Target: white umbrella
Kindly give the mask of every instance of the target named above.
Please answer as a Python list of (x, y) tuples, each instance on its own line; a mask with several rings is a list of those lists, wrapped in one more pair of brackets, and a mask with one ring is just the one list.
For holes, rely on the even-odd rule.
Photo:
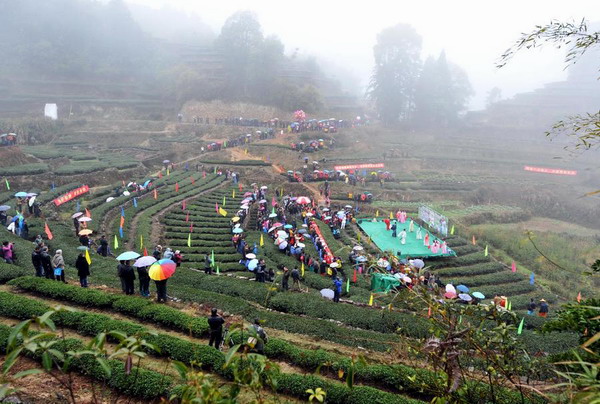
[(106, 203), (110, 202), (116, 198), (112, 197), (109, 197), (106, 199)]
[(422, 269), (425, 265), (424, 261), (420, 259), (413, 259), (415, 260), (410, 260), (409, 263), (413, 266), (418, 269)]
[(129, 187), (133, 185), (133, 182), (129, 182), (127, 185), (127, 187)]
[(266, 186), (261, 186), (261, 188), (259, 189), (265, 190), (269, 188)]
[(267, 217), (272, 218), (274, 218), (278, 216), (276, 213), (272, 213)]
[(446, 294), (447, 293), (452, 293), (456, 295), (457, 293), (455, 287), (451, 284), (447, 284), (445, 287)]
[(78, 220), (81, 222), (88, 222), (92, 221), (92, 219), (86, 216), (82, 217), (81, 216)]
[(329, 299), (329, 300), (333, 300), (335, 294), (333, 290), (331, 289), (326, 289), (328, 288), (320, 290), (320, 293), (323, 297)]
[(301, 248), (305, 248), (305, 244), (303, 243), (297, 243), (297, 247)]
[(247, 255), (246, 253), (246, 258), (251, 259), (255, 259), (256, 257), (256, 255), (252, 253), (248, 253)]
[(351, 209), (353, 207), (350, 205), (345, 205), (345, 208)]
[(33, 197), (30, 197), (28, 204), (31, 208), (33, 205), (35, 201), (36, 197), (36, 196), (31, 196)]
[(83, 215), (83, 213), (82, 212), (78, 212), (74, 214), (70, 217), (73, 218), (77, 218)]
[(336, 262), (334, 262), (330, 264), (330, 267), (333, 268), (338, 268), (339, 266), (340, 265)]
[(355, 246), (354, 245), (353, 250), (360, 251), (364, 249), (362, 246)]
[(130, 192), (128, 191), (124, 191), (123, 194), (125, 196), (129, 196), (130, 194)]
[(135, 267), (144, 267), (149, 266), (156, 262), (158, 260), (152, 256), (143, 256), (136, 260), (134, 264), (132, 265)]
[(288, 242), (286, 241), (284, 241), (279, 244), (279, 248), (280, 250), (284, 250), (288, 245)]

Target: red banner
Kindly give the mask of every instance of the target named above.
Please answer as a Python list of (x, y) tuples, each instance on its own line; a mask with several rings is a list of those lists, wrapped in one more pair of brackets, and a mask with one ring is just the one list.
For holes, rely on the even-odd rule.
[(577, 175), (577, 171), (575, 170), (571, 170), (557, 169), (538, 167), (528, 166), (524, 166), (524, 170), (527, 171), (533, 172), (550, 174), (559, 175), (566, 175), (573, 176)]
[(344, 165), (334, 166), (335, 171), (340, 171), (352, 169), (367, 169), (384, 168), (384, 163), (365, 163), (361, 164), (356, 164)]
[(84, 194), (85, 193), (89, 192), (89, 186), (85, 185), (70, 191), (63, 195), (53, 200), (54, 204), (57, 206), (59, 206), (75, 198)]

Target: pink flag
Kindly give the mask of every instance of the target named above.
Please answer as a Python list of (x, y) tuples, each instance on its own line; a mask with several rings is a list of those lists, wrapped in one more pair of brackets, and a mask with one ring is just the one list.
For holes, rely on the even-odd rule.
[(516, 271), (516, 264), (513, 260), (511, 267), (511, 270), (514, 274)]
[(217, 213), (219, 213), (219, 210), (218, 203), (215, 203), (215, 208)]
[(182, 203), (182, 210), (185, 210), (186, 208), (186, 200), (183, 200)]
[(203, 178), (206, 178), (206, 171), (203, 171)]
[(187, 212), (186, 215), (186, 222), (190, 221), (189, 220), (189, 212)]
[(191, 222), (190, 225), (190, 233), (193, 232), (193, 222)]
[(273, 207), (277, 205), (277, 203), (274, 197), (272, 199), (272, 205)]

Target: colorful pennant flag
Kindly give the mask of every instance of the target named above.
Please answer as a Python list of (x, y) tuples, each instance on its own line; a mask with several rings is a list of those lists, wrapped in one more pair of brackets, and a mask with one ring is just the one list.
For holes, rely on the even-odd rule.
[(524, 323), (524, 317), (523, 317), (518, 327), (517, 334), (520, 335), (522, 334)]
[(227, 197), (223, 196), (223, 203), (222, 204), (224, 208), (226, 205), (226, 198)]
[(140, 249), (144, 247), (143, 236), (144, 235), (140, 235)]
[(301, 276), (304, 277), (305, 271), (305, 266), (303, 261), (301, 264)]
[(429, 306), (428, 311), (428, 318), (430, 318), (432, 314), (432, 311), (431, 306)]
[(121, 217), (125, 217), (125, 214), (124, 209), (121, 205)]
[(240, 192), (241, 192), (243, 188), (241, 183), (239, 183), (238, 188)]
[(191, 222), (190, 225), (190, 233), (194, 232), (193, 231), (193, 222)]
[(168, 167), (166, 172), (167, 174), (168, 177), (170, 174), (170, 170)]
[(182, 203), (182, 210), (186, 210), (186, 200), (183, 200)]
[(512, 302), (508, 300), (507, 301), (507, 307), (506, 307), (508, 311), (511, 311), (512, 307)]
[(190, 247), (191, 247), (191, 233), (188, 234), (187, 246)]
[(195, 184), (195, 180), (192, 176), (191, 178), (191, 184), (194, 185)]
[(161, 173), (160, 171), (158, 175), (159, 179), (162, 179), (163, 175), (162, 177), (162, 171)]
[(148, 252), (146, 247), (144, 247), (143, 254), (144, 256), (148, 256)]
[(215, 203), (215, 209), (218, 214), (219, 212), (219, 208), (218, 203)]
[(214, 249), (212, 249), (211, 254), (211, 266), (213, 267), (215, 266), (215, 262)]
[(393, 218), (393, 215), (391, 211), (389, 215), (390, 220), (394, 219)]
[(357, 271), (355, 268), (353, 272), (353, 277), (352, 281), (353, 283), (357, 283)]
[(92, 216), (91, 217), (91, 213), (86, 207), (85, 212), (85, 216), (91, 218)]
[(476, 240), (474, 234), (472, 237), (472, 244), (475, 245), (476, 245)]
[(517, 269), (515, 260), (514, 262), (513, 260), (511, 267), (511, 271), (514, 273), (516, 273)]
[(176, 182), (175, 187), (175, 192), (178, 192), (179, 191), (179, 187), (178, 182)]
[(220, 269), (218, 265), (216, 268), (216, 274), (220, 274)]
[(361, 239), (361, 235), (359, 231), (357, 234), (357, 240), (360, 244)]
[(119, 245), (116, 233), (114, 236), (114, 248), (115, 250), (119, 248)]
[(379, 217), (379, 210), (376, 210), (376, 212), (375, 216), (378, 217)]
[(271, 203), (273, 207), (277, 205), (277, 203), (275, 197), (272, 197), (272, 201)]
[(85, 250), (85, 258), (89, 266), (90, 264), (91, 266), (92, 260), (91, 262), (91, 258), (89, 254), (89, 249), (87, 250)]
[(203, 178), (206, 178), (206, 171), (203, 171)]
[(45, 232), (47, 236), (48, 240), (52, 240), (53, 239), (53, 235), (46, 221), (45, 226)]
[(185, 218), (186, 224), (189, 220), (189, 210), (186, 214), (186, 220)]
[(120, 238), (123, 238), (123, 227), (119, 227), (119, 232)]
[(121, 229), (123, 227), (125, 222), (125, 219), (122, 215), (120, 218), (120, 225)]

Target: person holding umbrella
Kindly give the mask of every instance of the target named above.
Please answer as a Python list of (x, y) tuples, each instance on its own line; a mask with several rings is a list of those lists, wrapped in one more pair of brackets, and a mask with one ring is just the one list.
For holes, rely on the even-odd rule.
[(140, 284), (140, 295), (143, 297), (150, 297), (149, 288), (150, 277), (148, 271), (150, 265), (156, 262), (155, 258), (151, 256), (144, 256), (139, 258), (134, 262), (133, 266), (137, 268), (138, 276)]
[(87, 278), (90, 274), (89, 265), (87, 261), (83, 252), (78, 255), (75, 265), (77, 269), (81, 287), (86, 288), (88, 287), (88, 282)]
[(167, 259), (162, 259), (151, 265), (148, 271), (150, 279), (154, 280), (157, 290), (157, 302), (162, 303), (166, 303), (167, 299), (167, 282), (168, 278), (174, 274), (176, 270), (176, 265), (174, 261)]

